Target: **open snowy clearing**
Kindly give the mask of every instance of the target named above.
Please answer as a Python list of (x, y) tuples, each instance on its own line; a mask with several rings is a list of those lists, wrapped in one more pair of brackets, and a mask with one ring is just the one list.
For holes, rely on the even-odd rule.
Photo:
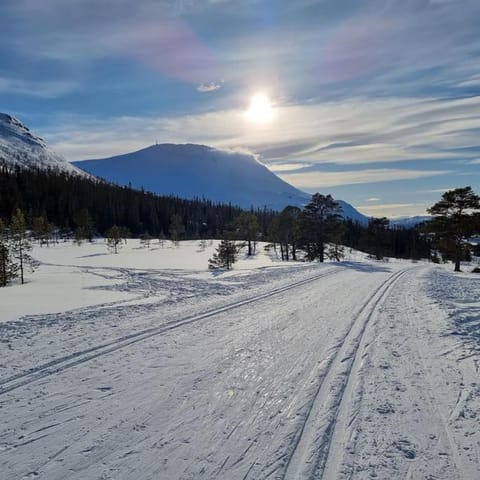
[(0, 289), (0, 478), (9, 479), (251, 479), (480, 479), (480, 275), (454, 274), (443, 267), (405, 262), (372, 262), (355, 253), (346, 262), (322, 264), (281, 263), (261, 251), (254, 260), (242, 259), (232, 272), (208, 273), (206, 266), (215, 244), (201, 251), (197, 242), (182, 242), (179, 248), (153, 246), (150, 250), (140, 248), (133, 240), (117, 255), (108, 254), (103, 244), (61, 245), (51, 248), (36, 248), (34, 254), (43, 264), (26, 285)]

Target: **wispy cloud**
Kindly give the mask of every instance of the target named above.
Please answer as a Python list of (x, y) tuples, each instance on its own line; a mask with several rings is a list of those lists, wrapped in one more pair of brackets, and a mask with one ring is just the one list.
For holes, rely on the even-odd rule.
[(282, 164), (274, 164), (268, 165), (270, 169), (274, 172), (289, 172), (301, 170), (314, 166), (310, 163), (284, 163)]
[(78, 84), (74, 81), (50, 80), (46, 81), (38, 80), (25, 80), (16, 78), (0, 77), (0, 93), (4, 93), (14, 95), (22, 95), (30, 97), (49, 98), (55, 98), (80, 89)]
[(196, 90), (202, 93), (206, 93), (211, 92), (217, 90), (221, 88), (221, 84), (211, 82), (206, 84), (201, 84), (196, 87)]
[(387, 216), (385, 217), (400, 216), (423, 215), (426, 213), (424, 206), (413, 203), (393, 203), (389, 204), (385, 204), (372, 206), (373, 205), (361, 205), (357, 207), (361, 212), (369, 216), (380, 217)]
[(59, 128), (43, 132), (68, 158), (78, 158), (78, 145), (74, 139), (82, 138), (81, 148), (85, 157), (97, 157), (99, 150), (116, 153), (157, 141), (168, 141), (206, 143), (216, 146), (245, 147), (260, 154), (273, 170), (276, 164), (310, 164), (365, 165), (376, 163), (422, 160), (434, 164), (442, 158), (454, 162), (477, 161), (480, 144), (480, 96), (464, 99), (408, 98), (350, 99), (305, 105), (278, 106), (273, 123), (259, 126), (247, 121), (241, 110), (224, 110), (174, 117), (119, 117), (93, 121), (89, 118), (76, 118), (74, 123), (58, 119)]
[(425, 190), (425, 193), (443, 193), (445, 192), (453, 189), (452, 187), (448, 187), (446, 188), (442, 188), (427, 190)]
[[(437, 0), (370, 0), (349, 3), (354, 9), (334, 0), (300, 0), (292, 2), (213, 0), (97, 0), (93, 17), (89, 3), (82, 0), (0, 0), (0, 102), (20, 94), (48, 109), (50, 115), (38, 132), (69, 159), (104, 157), (138, 149), (155, 142), (194, 142), (229, 148), (246, 148), (259, 154), (263, 162), (301, 187), (315, 189), (331, 185), (357, 185), (408, 178), (428, 178), (436, 172), (455, 171), (454, 175), (471, 174), (479, 163), (480, 141), (479, 40), (480, 2), (476, 0), (449, 1)], [(275, 104), (274, 122), (259, 126), (248, 122), (243, 114), (246, 98), (257, 89), (267, 89)], [(13, 109), (24, 110), (25, 101), (18, 105), (9, 102)], [(359, 198), (363, 199), (372, 194), (366, 190)], [(85, 115), (59, 114), (82, 111)], [(374, 190), (384, 200), (384, 190)], [(81, 90), (82, 96), (66, 95)], [(432, 182), (422, 188), (437, 188)]]
[(318, 171), (314, 172), (282, 175), (284, 179), (300, 188), (311, 190), (320, 187), (330, 187), (344, 185), (362, 184), (401, 180), (409, 180), (448, 174), (450, 171), (430, 171), (414, 170), (392, 169), (364, 169), (357, 171), (327, 172)]
[(369, 202), (377, 202), (381, 200), (380, 198), (376, 197), (369, 197), (371, 198), (367, 198), (366, 201)]

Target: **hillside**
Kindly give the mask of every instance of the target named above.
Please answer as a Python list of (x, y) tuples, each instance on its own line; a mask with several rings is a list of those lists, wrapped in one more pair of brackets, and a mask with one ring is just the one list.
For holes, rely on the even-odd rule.
[(83, 171), (75, 167), (70, 163), (66, 159), (49, 148), (43, 139), (35, 135), (20, 121), (14, 117), (8, 114), (0, 113), (0, 163), (6, 164), (10, 166), (18, 165), (24, 168), (31, 168), (54, 169), (71, 173), (75, 173), (85, 175)]
[[(230, 203), (245, 208), (281, 210), (288, 205), (304, 206), (310, 199), (310, 195), (292, 186), (278, 177), (256, 159), (254, 155), (242, 152), (216, 149), (204, 145), (184, 144), (159, 144), (134, 152), (108, 158), (75, 162), (75, 165), (92, 174), (122, 185), (129, 185), (164, 195), (174, 195), (184, 198), (206, 198), (215, 202)], [(347, 203), (339, 201), (346, 217), (365, 223), (366, 218)]]

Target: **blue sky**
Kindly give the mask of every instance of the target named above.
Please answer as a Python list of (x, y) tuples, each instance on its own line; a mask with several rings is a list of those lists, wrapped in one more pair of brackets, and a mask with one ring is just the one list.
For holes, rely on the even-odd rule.
[[(69, 160), (104, 157), (139, 149), (156, 142), (195, 142), (220, 147), (245, 149), (259, 155), (260, 160), (291, 184), (310, 192), (330, 193), (353, 204), (366, 214), (388, 216), (422, 214), (447, 189), (468, 185), (480, 191), (480, 3), (476, 0), (135, 0), (0, 0), (0, 111), (16, 115)], [(272, 100), (274, 116), (270, 122), (256, 123), (244, 116), (252, 95), (262, 91)]]

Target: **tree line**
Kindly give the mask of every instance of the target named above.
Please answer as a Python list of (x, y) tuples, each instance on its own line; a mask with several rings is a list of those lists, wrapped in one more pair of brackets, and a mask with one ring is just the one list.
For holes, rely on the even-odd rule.
[[(323, 262), (327, 259), (339, 261), (344, 257), (344, 248), (348, 247), (363, 251), (378, 260), (388, 257), (411, 259), (429, 258), (433, 240), (418, 229), (391, 228), (387, 218), (371, 218), (366, 226), (343, 218), (341, 208), (331, 195), (316, 193), (304, 208), (289, 206), (272, 217), (264, 240), (270, 243), (267, 248), (274, 249), (282, 260), (286, 261), (299, 259)], [(210, 268), (230, 268), (237, 258), (239, 240), (242, 248), (245, 241), (248, 256), (255, 253), (255, 242), (260, 236), (258, 221), (253, 213), (242, 212), (234, 223), (227, 226), (223, 239), (209, 265)], [(298, 252), (302, 252), (301, 259)]]
[[(80, 236), (90, 239), (97, 235), (104, 235), (106, 231), (114, 225), (128, 229), (131, 235), (138, 236), (147, 233), (156, 236), (175, 237), (179, 239), (212, 238), (221, 236), (226, 228), (242, 211), (239, 207), (228, 204), (215, 203), (207, 200), (187, 200), (172, 196), (161, 196), (148, 192), (118, 185), (56, 170), (13, 168), (6, 165), (0, 165), (0, 218), (6, 223), (10, 222), (18, 208), (23, 212), (29, 225), (35, 221), (44, 222), (45, 236), (48, 229), (54, 229), (66, 235), (76, 232)], [(267, 210), (259, 210), (255, 212), (261, 227), (265, 233), (273, 213)]]
[[(168, 239), (175, 243), (183, 239), (208, 238), (222, 238), (221, 248), (210, 261), (210, 268), (231, 267), (235, 260), (239, 245), (245, 247), (248, 255), (255, 255), (258, 241), (268, 242), (268, 248), (274, 249), (283, 261), (302, 260), (323, 262), (327, 259), (340, 260), (343, 256), (345, 247), (360, 250), (379, 260), (385, 257), (413, 259), (428, 258), (432, 250), (440, 252), (445, 259), (453, 259), (458, 264), (470, 251), (464, 239), (478, 230), (478, 198), (469, 187), (445, 193), (441, 201), (429, 210), (434, 217), (429, 228), (392, 228), (386, 218), (373, 218), (365, 225), (342, 218), (340, 207), (330, 195), (314, 194), (310, 202), (302, 208), (289, 206), (280, 212), (263, 210), (245, 211), (235, 206), (200, 200), (186, 200), (171, 196), (161, 196), (151, 193), (54, 170), (12, 168), (4, 165), (0, 167), (0, 285), (4, 285), (21, 273), (23, 282), (23, 270), (32, 266), (28, 256), (30, 239), (35, 239), (41, 246), (64, 237), (90, 241), (98, 235), (107, 238), (112, 251), (116, 252), (125, 237), (139, 237), (147, 243), (153, 238)], [(19, 261), (19, 248), (25, 261)]]

